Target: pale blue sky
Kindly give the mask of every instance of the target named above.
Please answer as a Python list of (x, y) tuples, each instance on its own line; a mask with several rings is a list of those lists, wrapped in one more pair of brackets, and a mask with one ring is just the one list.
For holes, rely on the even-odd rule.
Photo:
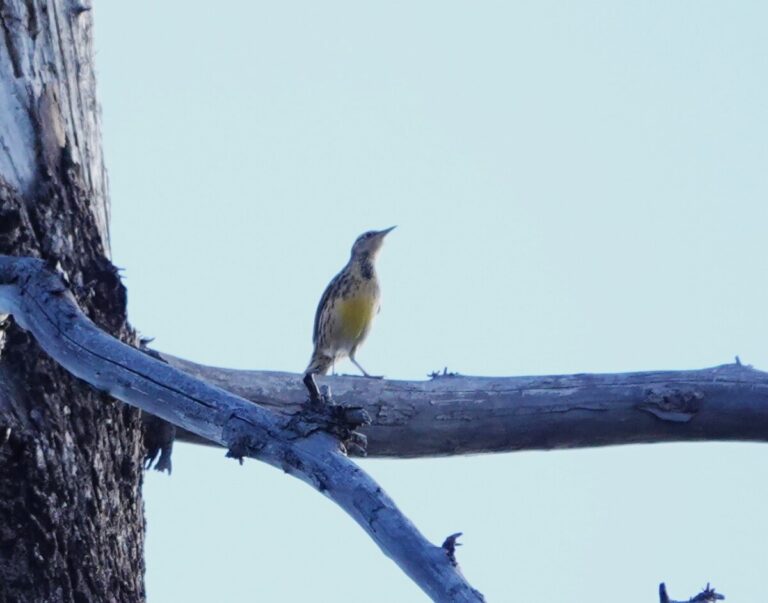
[[(131, 322), (166, 352), (221, 366), (301, 371), (308, 360), (313, 310), (326, 283), (344, 263), (354, 238), (364, 230), (398, 224), (380, 257), (384, 309), (359, 359), (368, 370), (395, 378), (419, 378), (443, 365), (466, 374), (502, 375), (698, 368), (741, 359), (768, 369), (768, 289), (765, 274), (768, 179), (768, 5), (759, 1), (533, 2), (141, 2), (98, 2), (94, 12), (106, 158), (111, 180), (114, 262), (126, 270)], [(658, 581), (667, 580), (672, 597), (688, 598), (709, 580), (735, 602), (764, 599), (768, 447), (748, 444), (679, 444), (431, 460), (362, 462), (435, 543), (456, 530), (465, 532), (458, 558), (469, 580), (492, 601), (655, 602)], [(228, 601), (327, 601), (352, 598), (374, 603), (422, 601), (424, 597), (349, 518), (305, 485), (255, 461), (240, 467), (217, 451), (179, 445), (173, 476), (147, 475), (147, 586), (150, 603)]]

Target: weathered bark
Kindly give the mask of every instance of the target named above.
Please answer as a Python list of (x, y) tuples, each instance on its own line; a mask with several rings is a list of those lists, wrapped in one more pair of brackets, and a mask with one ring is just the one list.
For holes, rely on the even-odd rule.
[[(140, 492), (142, 449), (139, 413), (84, 385), (51, 360), (28, 334), (9, 321), (0, 331), (3, 342), (0, 358), (0, 602), (140, 601), (144, 598), (143, 575), (144, 519)], [(108, 208), (92, 62), (91, 17), (87, 4), (63, 0), (3, 0), (0, 4), (0, 170), (0, 254), (39, 256), (65, 276), (80, 305), (99, 326), (125, 340), (133, 339), (125, 319), (125, 292), (115, 269), (109, 261)]]
[[(319, 382), (331, 385), (334, 400), (341, 405), (362, 406), (372, 418), (372, 424), (361, 429), (368, 439), (368, 457), (416, 457), (659, 442), (715, 440), (746, 441), (768, 441), (768, 374), (737, 363), (699, 370), (513, 377), (438, 376), (428, 381), (369, 380), (359, 377), (323, 377)], [(295, 413), (307, 395), (299, 374), (279, 372), (235, 370), (204, 366), (165, 354), (159, 355), (170, 364), (260, 405), (284, 413)], [(179, 440), (205, 443), (192, 434), (178, 432)]]
[(343, 439), (355, 442), (349, 422), (350, 413), (329, 405), (308, 409), (294, 417), (273, 412), (188, 375), (153, 357), (121, 343), (97, 327), (82, 314), (61, 279), (35, 258), (0, 257), (0, 311), (12, 313), (22, 327), (30, 332), (50, 356), (75, 375), (122, 400), (228, 448), (231, 456), (256, 458), (275, 466), (304, 481), (335, 502), (359, 524), (389, 557), (436, 602), (480, 602), (483, 597), (470, 586), (458, 570), (454, 554), (456, 535), (449, 537), (441, 547), (432, 545), (400, 511), (379, 485), (345, 456), (338, 440), (327, 432), (341, 433)]

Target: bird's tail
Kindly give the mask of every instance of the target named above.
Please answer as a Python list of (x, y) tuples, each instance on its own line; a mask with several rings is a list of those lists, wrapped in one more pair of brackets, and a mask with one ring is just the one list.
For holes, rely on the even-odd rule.
[(312, 356), (308, 365), (305, 371), (305, 374), (317, 374), (322, 375), (326, 374), (333, 364), (333, 358), (330, 356), (317, 351), (315, 351)]

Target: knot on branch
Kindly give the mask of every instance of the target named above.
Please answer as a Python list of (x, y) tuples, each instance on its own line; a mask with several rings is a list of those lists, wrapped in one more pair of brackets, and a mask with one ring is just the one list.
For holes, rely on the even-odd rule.
[(242, 466), (244, 457), (256, 458), (264, 450), (273, 435), (262, 425), (249, 419), (247, 415), (235, 412), (225, 424), (223, 431), (223, 438), (226, 443), (227, 449), (226, 457), (236, 459)]
[(264, 447), (264, 442), (258, 442), (253, 438), (247, 435), (240, 435), (230, 440), (225, 458), (231, 458), (237, 460), (241, 466), (243, 465), (245, 457), (254, 456)]
[(367, 440), (366, 436), (358, 431), (359, 428), (371, 423), (371, 417), (363, 407), (345, 406), (336, 404), (328, 393), (318, 401), (310, 399), (303, 405), (302, 409), (291, 418), (288, 427), (301, 437), (306, 437), (318, 431), (323, 431), (329, 433), (338, 439), (346, 452), (361, 456), (366, 456)]
[(692, 389), (684, 389), (676, 388), (672, 389), (661, 388), (657, 389), (648, 389), (645, 393), (645, 400), (638, 407), (662, 420), (681, 423), (689, 422), (700, 409), (704, 396), (702, 392)]

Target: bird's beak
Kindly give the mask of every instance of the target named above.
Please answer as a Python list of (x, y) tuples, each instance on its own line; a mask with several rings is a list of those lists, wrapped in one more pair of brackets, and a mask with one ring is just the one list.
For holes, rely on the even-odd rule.
[(378, 234), (380, 237), (384, 237), (385, 236), (390, 232), (396, 228), (396, 226), (392, 226), (392, 227), (379, 231)]

